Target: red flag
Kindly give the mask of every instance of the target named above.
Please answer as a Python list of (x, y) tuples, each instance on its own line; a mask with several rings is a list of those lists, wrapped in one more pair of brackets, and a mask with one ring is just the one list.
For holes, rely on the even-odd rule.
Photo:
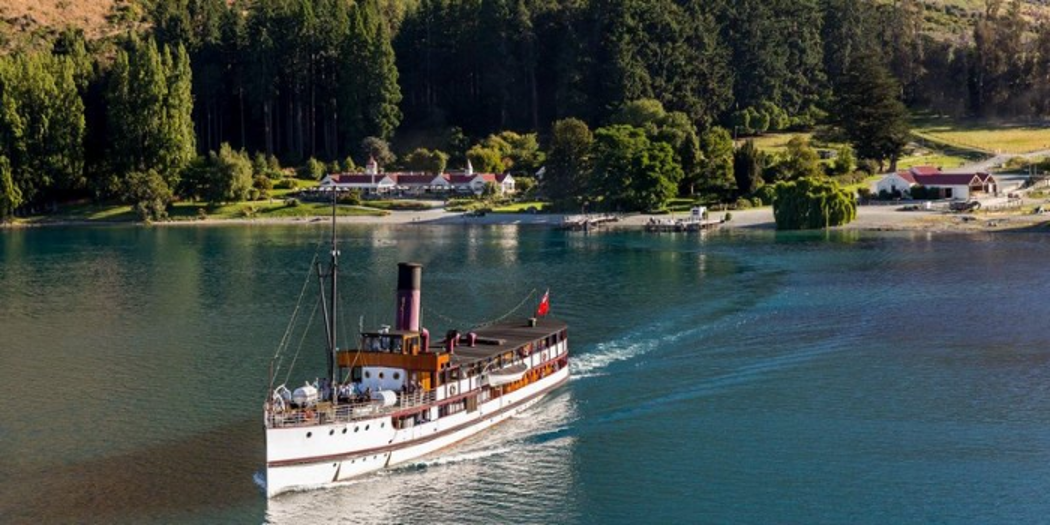
[(539, 305), (536, 312), (536, 317), (546, 316), (548, 313), (550, 308), (549, 295), (549, 288), (543, 296)]

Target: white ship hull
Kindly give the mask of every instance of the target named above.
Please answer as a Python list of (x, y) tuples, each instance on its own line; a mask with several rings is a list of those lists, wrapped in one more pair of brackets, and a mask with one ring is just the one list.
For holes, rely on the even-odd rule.
[[(403, 429), (395, 429), (391, 415), (346, 423), (267, 429), (267, 447), (266, 493), (269, 498), (290, 490), (310, 488), (354, 478), (424, 456), (474, 435), (525, 410), (539, 402), (543, 396), (567, 381), (570, 369), (566, 366), (513, 392), (479, 404), (476, 410), (456, 413)], [(467, 392), (472, 385), (464, 379), (460, 392)], [(567, 353), (565, 342), (559, 345), (558, 354)], [(540, 357), (534, 355), (531, 361), (538, 362)], [(436, 406), (432, 411), (437, 416)]]

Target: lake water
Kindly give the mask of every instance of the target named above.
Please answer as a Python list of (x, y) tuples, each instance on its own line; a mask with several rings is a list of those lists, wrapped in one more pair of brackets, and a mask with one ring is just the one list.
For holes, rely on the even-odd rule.
[[(319, 226), (52, 228), (0, 231), (0, 471), (0, 522), (439, 522), (613, 523), (632, 522), (867, 522), (1047, 522), (1050, 510), (1050, 237), (1026, 234), (976, 236), (839, 232), (803, 234), (728, 231), (702, 236), (650, 236), (640, 233), (579, 234), (519, 227), (342, 227), (344, 332), (392, 321), (397, 261), (424, 262), (423, 319), (433, 333), (503, 315), (533, 290), (551, 289), (552, 314), (570, 323), (573, 381), (528, 413), (425, 460), (326, 490), (286, 495), (267, 503), (257, 483), (265, 459), (261, 413), (270, 362), (325, 230)], [(325, 364), (319, 330), (305, 341), (289, 384), (320, 375)]]

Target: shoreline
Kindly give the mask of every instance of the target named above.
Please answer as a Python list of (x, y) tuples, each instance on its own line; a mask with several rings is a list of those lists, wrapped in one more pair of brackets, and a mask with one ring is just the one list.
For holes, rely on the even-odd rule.
[[(831, 230), (944, 233), (1038, 231), (1050, 231), (1050, 219), (1043, 216), (1002, 213), (996, 214), (953, 214), (920, 211), (904, 212), (890, 206), (863, 206), (858, 208), (857, 219), (848, 225), (833, 228)], [(469, 217), (462, 213), (436, 209), (424, 211), (393, 211), (383, 216), (337, 216), (337, 223), (376, 226), (394, 225), (441, 226), (453, 225), (470, 226), (522, 226), (558, 228), (567, 214), (491, 213), (481, 217)], [(0, 230), (11, 229), (58, 227), (115, 226), (190, 227), (232, 225), (311, 225), (327, 223), (332, 218), (324, 216), (315, 217), (204, 219), (147, 223), (130, 221), (44, 220), (0, 224)], [(733, 218), (718, 229), (775, 230), (775, 224), (771, 207), (730, 212)], [(685, 217), (685, 213), (672, 215), (657, 215), (635, 214), (603, 227), (598, 231), (629, 230), (643, 230), (650, 218), (666, 219), (676, 217)], [(717, 218), (728, 212), (711, 212), (712, 217)]]

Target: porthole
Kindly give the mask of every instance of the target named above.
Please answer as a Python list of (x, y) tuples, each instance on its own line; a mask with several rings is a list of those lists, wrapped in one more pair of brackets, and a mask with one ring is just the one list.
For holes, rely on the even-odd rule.
[(355, 427), (354, 430), (355, 434), (356, 433), (359, 431), (359, 427)]
[(333, 429), (331, 429), (329, 434), (330, 436), (334, 435), (335, 430)]
[(311, 438), (312, 436), (312, 432), (308, 432), (306, 435), (307, 438)]
[(381, 423), (381, 428), (384, 428), (385, 426), (385, 422), (383, 423)]
[(379, 372), (378, 374), (378, 378), (380, 379), (384, 379), (384, 374), (383, 372)]
[(371, 378), (371, 374), (370, 371), (366, 371), (365, 374), (365, 378)]
[(393, 379), (395, 380), (399, 380), (400, 378), (400, 373), (398, 372), (394, 372), (393, 375)]
[(366, 425), (365, 430), (366, 431), (368, 431), (370, 427), (370, 425)]
[(347, 428), (343, 428), (342, 433), (343, 434), (347, 434)]

